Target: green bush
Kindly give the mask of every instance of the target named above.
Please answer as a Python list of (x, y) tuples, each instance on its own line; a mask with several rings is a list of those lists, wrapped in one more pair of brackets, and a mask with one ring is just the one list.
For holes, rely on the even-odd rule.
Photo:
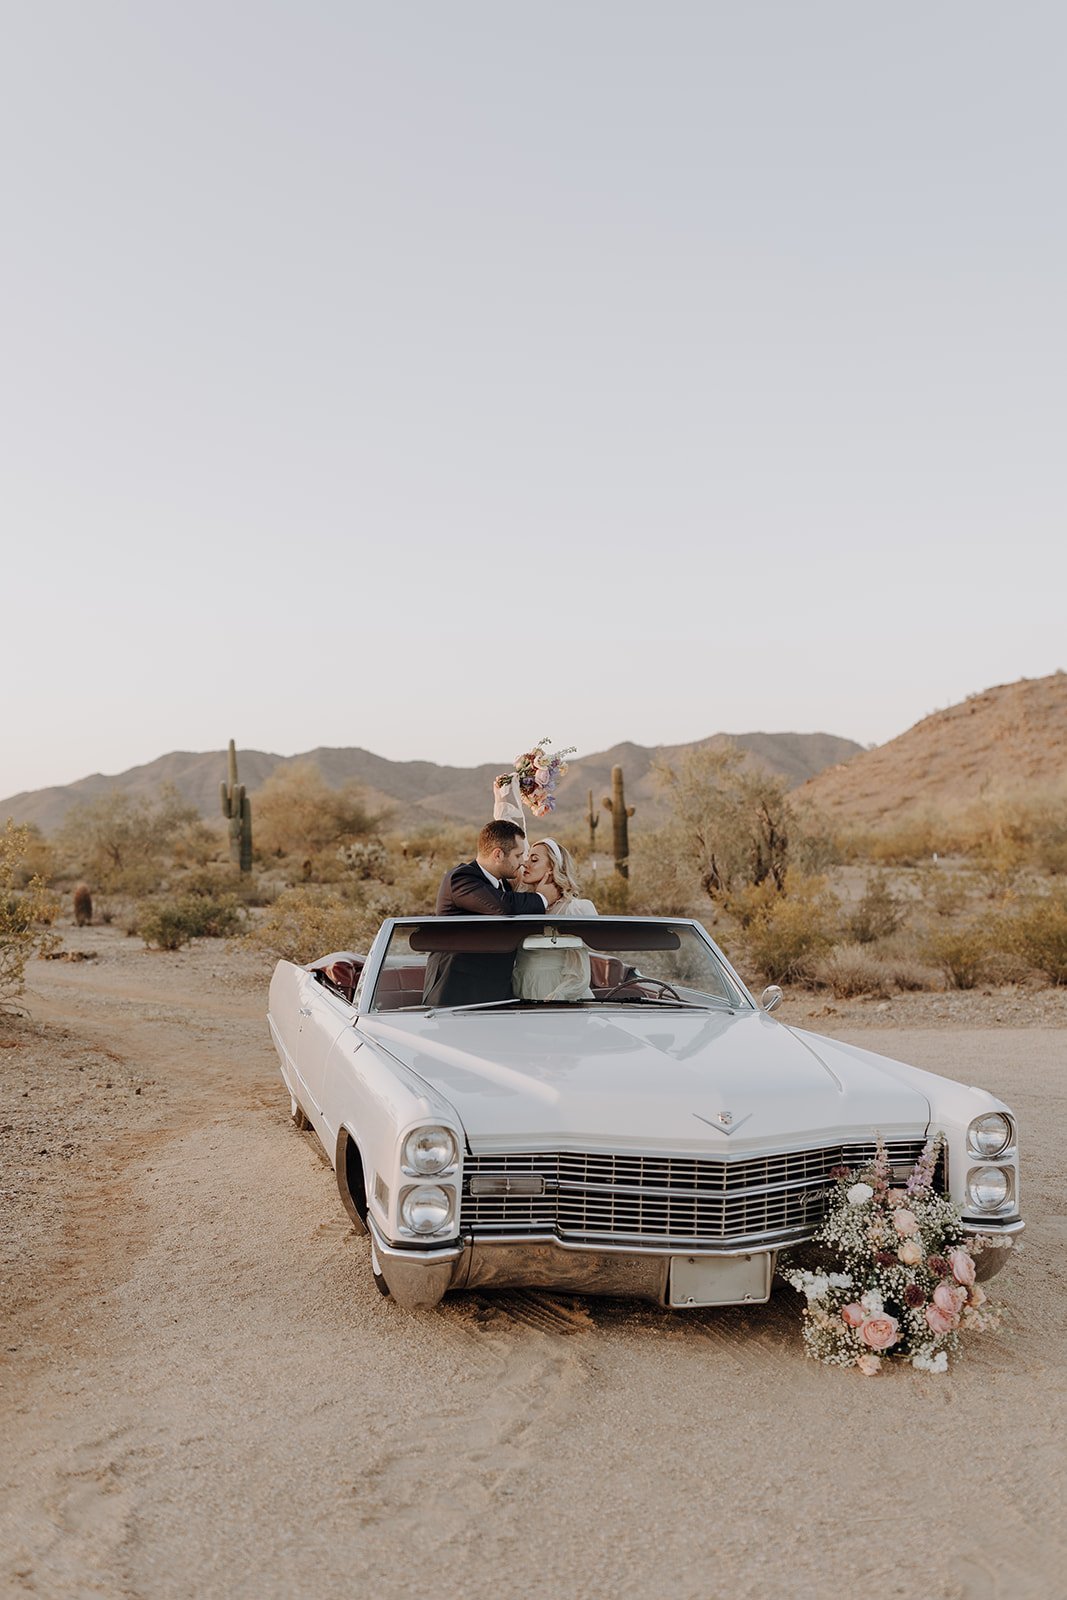
[(830, 989), (836, 998), (853, 998), (864, 994), (884, 998), (894, 991), (893, 975), (888, 963), (860, 943), (839, 945), (813, 966), (813, 977), (819, 985)]
[(727, 909), (741, 922), (748, 959), (769, 982), (779, 983), (811, 980), (818, 962), (833, 946), (839, 904), (821, 878), (799, 879), (787, 873), (784, 892), (776, 893), (769, 879), (758, 888), (748, 888), (730, 898)]
[(851, 940), (857, 944), (868, 944), (894, 933), (904, 919), (904, 905), (892, 892), (884, 872), (877, 872), (869, 875), (863, 896), (846, 920), (845, 926)]
[(1054, 894), (1034, 900), (1027, 907), (1004, 919), (1002, 935), (1005, 948), (1020, 958), (1030, 967), (1042, 973), (1055, 985), (1067, 984), (1067, 893), (1061, 890)]
[(994, 933), (988, 923), (973, 923), (968, 925), (947, 928), (933, 932), (927, 936), (923, 950), (925, 959), (942, 971), (951, 986), (963, 990), (971, 989), (990, 977), (998, 944)]
[(366, 951), (386, 912), (379, 903), (360, 906), (335, 894), (291, 888), (278, 896), (265, 918), (243, 936), (247, 943), (277, 958), (303, 963), (337, 950)]
[(173, 900), (149, 902), (138, 908), (136, 929), (147, 945), (174, 951), (198, 937), (229, 937), (240, 929), (243, 913), (242, 908), (234, 896), (211, 897), (203, 894), (187, 894)]
[[(57, 902), (46, 891), (40, 878), (33, 876), (26, 881), (23, 868), (34, 841), (30, 828), (17, 826), (10, 819), (0, 833), (0, 1011), (23, 992), (25, 963), (33, 953), (44, 954), (59, 943), (57, 936), (45, 931), (58, 912)], [(15, 884), (24, 884), (20, 890), (15, 890)]]

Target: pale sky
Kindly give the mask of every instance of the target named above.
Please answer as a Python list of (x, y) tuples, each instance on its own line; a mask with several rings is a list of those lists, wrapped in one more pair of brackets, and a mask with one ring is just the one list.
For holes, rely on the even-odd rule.
[(504, 762), (542, 734), (590, 753), (624, 738), (651, 746), (726, 731), (824, 731), (879, 743), (972, 691), (1067, 666), (1065, 496), (1067, 21), (1061, 4), (649, 1), (288, 0), (0, 0), (0, 352), (0, 624), (4, 661), (0, 796), (143, 763), (175, 748), (362, 746), (394, 759)]

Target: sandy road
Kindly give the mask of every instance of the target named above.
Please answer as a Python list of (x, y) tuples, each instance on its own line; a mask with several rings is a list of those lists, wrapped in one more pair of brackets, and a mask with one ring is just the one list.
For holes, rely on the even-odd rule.
[[(15, 1140), (36, 1099), (38, 1123), (3, 1182), (20, 1219), (5, 1293), (0, 1591), (10, 1595), (159, 1597), (496, 1596), (531, 1590), (548, 1597), (812, 1595), (846, 1592), (988, 1600), (1049, 1600), (1067, 1593), (1067, 1535), (1060, 1529), (1064, 1482), (1063, 1031), (1042, 1028), (877, 1030), (864, 1043), (1000, 1091), (1020, 1112), (1027, 1142), (1028, 1247), (993, 1287), (1010, 1305), (1010, 1322), (940, 1379), (901, 1370), (872, 1380), (822, 1369), (803, 1359), (793, 1292), (781, 1288), (768, 1308), (673, 1316), (646, 1306), (518, 1293), (456, 1297), (429, 1314), (404, 1313), (379, 1298), (313, 1136), (293, 1131), (263, 1021), (264, 992), (208, 945), (178, 958), (144, 958), (102, 933), (97, 962), (35, 970), (34, 1026), (15, 1031), (0, 1064), (11, 1098), (2, 1121)], [(61, 1171), (63, 1119), (78, 1130)]]

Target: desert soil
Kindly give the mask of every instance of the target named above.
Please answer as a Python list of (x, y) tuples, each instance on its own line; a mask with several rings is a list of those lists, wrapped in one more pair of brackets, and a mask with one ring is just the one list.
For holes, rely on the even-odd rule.
[(930, 1596), (940, 1600), (1044, 1600), (1067, 1593), (1064, 1491), (1064, 997), (1010, 992), (836, 1007), (791, 997), (780, 1015), (997, 1091), (1019, 1112), (1025, 1148), (1026, 1245), (989, 1288), (1009, 1309), (1001, 1330), (975, 1339), (947, 1377), (896, 1369), (872, 1379), (823, 1368), (803, 1358), (796, 1295), (778, 1286), (768, 1307), (676, 1314), (642, 1305), (519, 1292), (452, 1297), (431, 1313), (409, 1314), (380, 1299), (314, 1137), (294, 1130), (265, 1027), (266, 972), (261, 959), (208, 940), (178, 956), (147, 952), (113, 929), (64, 930), (65, 945), (95, 959), (33, 963), (28, 1019), (0, 1025), (3, 1370), (0, 1374), (0, 1591), (13, 1595), (261, 1600), (333, 1594), (590, 1597)]

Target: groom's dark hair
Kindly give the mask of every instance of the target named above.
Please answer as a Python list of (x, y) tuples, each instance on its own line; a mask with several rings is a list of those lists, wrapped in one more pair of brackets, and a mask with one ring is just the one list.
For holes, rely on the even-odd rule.
[(498, 847), (506, 852), (516, 839), (525, 837), (523, 829), (511, 821), (499, 819), (488, 822), (480, 831), (477, 842), (477, 855), (488, 855)]

